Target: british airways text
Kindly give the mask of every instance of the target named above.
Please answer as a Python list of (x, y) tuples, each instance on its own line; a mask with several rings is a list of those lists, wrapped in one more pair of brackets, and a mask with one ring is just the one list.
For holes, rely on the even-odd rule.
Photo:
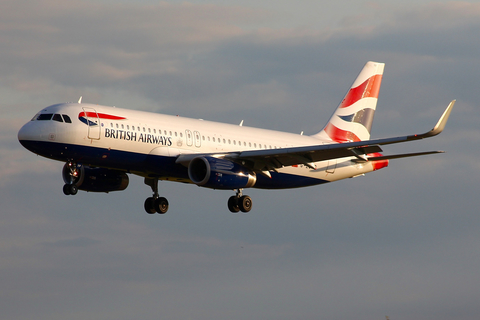
[(105, 128), (105, 138), (109, 138), (130, 141), (141, 142), (160, 145), (168, 146), (172, 146), (172, 138), (167, 136), (147, 134), (134, 132), (121, 130), (117, 130)]

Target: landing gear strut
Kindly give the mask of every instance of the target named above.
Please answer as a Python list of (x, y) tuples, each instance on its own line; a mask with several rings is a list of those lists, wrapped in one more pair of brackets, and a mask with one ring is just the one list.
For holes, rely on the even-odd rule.
[(158, 190), (158, 179), (152, 178), (145, 178), (145, 183), (151, 187), (153, 192), (153, 196), (146, 199), (144, 205), (145, 211), (150, 214), (158, 213), (161, 214), (165, 214), (168, 210), (169, 204), (167, 199), (163, 197), (159, 197)]
[(236, 195), (229, 198), (227, 204), (229, 209), (232, 213), (236, 213), (240, 211), (246, 213), (250, 211), (252, 207), (252, 201), (251, 197), (246, 195), (242, 195), (242, 193), (243, 189), (236, 189)]
[(76, 195), (78, 191), (78, 186), (82, 184), (84, 177), (84, 167), (72, 161), (68, 161), (63, 167), (62, 174), (65, 184), (63, 188), (63, 193), (66, 195)]

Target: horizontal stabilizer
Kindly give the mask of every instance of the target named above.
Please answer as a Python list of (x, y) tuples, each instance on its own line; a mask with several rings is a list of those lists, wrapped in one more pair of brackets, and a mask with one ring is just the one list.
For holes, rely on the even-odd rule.
[(404, 154), (388, 155), (384, 156), (370, 157), (369, 156), (368, 161), (389, 160), (392, 159), (404, 158), (409, 157), (419, 156), (432, 154), (443, 153), (445, 152), (443, 151), (429, 151), (427, 152), (410, 153)]

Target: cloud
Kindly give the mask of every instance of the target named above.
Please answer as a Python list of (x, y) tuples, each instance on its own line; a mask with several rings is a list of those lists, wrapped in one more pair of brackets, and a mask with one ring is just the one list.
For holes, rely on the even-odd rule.
[[(480, 64), (477, 55), (478, 3), (433, 3), (424, 5), (372, 7), (333, 29), (277, 27), (274, 10), (226, 5), (67, 2), (47, 1), (5, 1), (0, 12), (0, 63), (1, 103), (4, 119), (0, 121), (1, 256), (0, 275), (3, 284), (0, 305), (6, 319), (149, 319), (153, 318), (238, 319), (247, 317), (267, 319), (372, 318), (437, 319), (467, 319), (478, 313), (478, 225), (476, 198), (478, 169), (477, 126), (479, 120), (477, 87)], [(160, 182), (161, 194), (169, 198), (172, 207), (165, 217), (145, 215), (142, 207), (144, 199), (152, 193), (140, 178), (132, 176), (129, 188), (124, 192), (101, 194), (79, 192), (74, 198), (62, 195), (61, 163), (34, 156), (20, 146), (15, 136), (20, 126), (44, 106), (62, 101), (76, 101), (81, 94), (85, 101), (237, 123), (295, 132), (320, 130), (367, 59), (387, 62), (374, 128), (375, 138), (430, 130), (451, 98), (458, 100), (446, 129), (439, 137), (405, 145), (385, 147), (386, 153), (445, 150), (446, 154), (392, 161), (389, 168), (366, 176), (317, 187), (284, 191), (247, 190), (254, 200), (254, 210), (247, 215), (227, 213), (226, 201), (232, 192), (213, 191), (171, 182)]]
[(56, 81), (74, 84), (85, 84), (91, 82), (114, 81), (135, 75), (149, 73), (153, 70), (157, 73), (167, 73), (173, 71), (180, 55), (188, 54), (188, 46), (197, 46), (197, 50), (202, 50), (202, 44), (209, 44), (240, 35), (244, 32), (234, 22), (260, 18), (257, 12), (239, 7), (207, 5), (157, 3), (156, 5), (104, 4), (89, 2), (61, 1), (51, 0), (49, 1), (27, 1), (20, 3), (8, 0), (1, 13), (2, 45), (6, 50), (2, 60), (10, 64), (3, 64), (3, 73), (27, 73), (32, 76), (44, 78), (50, 76)]

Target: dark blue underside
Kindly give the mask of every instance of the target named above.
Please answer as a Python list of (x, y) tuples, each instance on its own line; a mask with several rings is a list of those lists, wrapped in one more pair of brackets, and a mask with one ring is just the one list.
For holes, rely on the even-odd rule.
[[(37, 154), (47, 158), (64, 162), (71, 161), (94, 167), (101, 167), (126, 171), (127, 172), (142, 172), (145, 176), (156, 177), (168, 177), (174, 179), (188, 179), (188, 169), (182, 165), (175, 163), (176, 157), (167, 157), (142, 154), (117, 150), (109, 150), (104, 148), (90, 147), (52, 142), (42, 142), (26, 140), (21, 140), (20, 143), (27, 149)], [(321, 184), (329, 181), (312, 178), (282, 173), (271, 172), (272, 179), (257, 173), (257, 181), (253, 188), (272, 189), (297, 188)]]

